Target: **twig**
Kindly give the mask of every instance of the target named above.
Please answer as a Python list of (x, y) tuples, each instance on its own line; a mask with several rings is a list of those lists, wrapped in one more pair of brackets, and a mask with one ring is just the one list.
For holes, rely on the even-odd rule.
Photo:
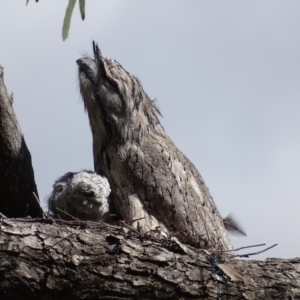
[(57, 245), (57, 244), (64, 240), (68, 238), (72, 235), (76, 233), (71, 233), (67, 236), (62, 238), (54, 244), (50, 246), (53, 247)]
[[(103, 228), (109, 228), (115, 230), (121, 229), (119, 227), (109, 224), (99, 221), (100, 222), (95, 221), (83, 220), (77, 219), (73, 220), (69, 220), (61, 219), (62, 218), (58, 215), (59, 218), (51, 218), (53, 219), (57, 222), (65, 225), (72, 226), (82, 227), (84, 224), (86, 228), (87, 227), (90, 226), (90, 228), (100, 227)], [(71, 215), (68, 216), (75, 218)], [(65, 213), (67, 212), (61, 211)]]
[(248, 248), (263, 246), (267, 245), (264, 243), (265, 244), (261, 244), (246, 246), (235, 249), (229, 250), (213, 250), (209, 252), (212, 252), (218, 253), (227, 252), (232, 252), (237, 251)]
[(131, 226), (126, 223), (126, 221), (119, 221), (120, 224), (125, 225), (125, 227), (129, 228), (132, 232), (136, 233), (139, 237), (143, 237), (139, 231), (135, 229)]
[(123, 220), (111, 223), (114, 224), (116, 224), (121, 223), (121, 224), (125, 223), (130, 226), (135, 222), (141, 220), (145, 219), (145, 217), (140, 218), (131, 220)]
[(46, 218), (46, 215), (44, 211), (43, 210), (43, 209), (40, 204), (40, 200), (39, 199), (35, 193), (36, 192), (32, 192), (35, 200), (36, 200), (36, 204), (37, 203), (39, 207), (42, 212), (43, 218)]
[(255, 247), (263, 246), (267, 245), (264, 243), (262, 244), (260, 244), (248, 246), (241, 247), (236, 249), (235, 251), (238, 251), (243, 249)]
[[(166, 270), (170, 268), (174, 265), (177, 264), (177, 259), (175, 256), (174, 262), (173, 262), (168, 266), (163, 269)], [(177, 268), (176, 267), (176, 269), (177, 269)]]
[(0, 212), (0, 217), (4, 219), (7, 219), (7, 217), (3, 214)]
[(81, 221), (81, 220), (73, 216), (65, 211), (60, 209), (61, 208), (56, 207), (56, 209), (65, 214), (73, 219), (77, 221)]
[(265, 249), (261, 251), (252, 253), (238, 255), (234, 255), (231, 257), (248, 257), (252, 255), (256, 255), (264, 252), (272, 248), (273, 248), (279, 244), (275, 244), (271, 246), (266, 248), (267, 249)]

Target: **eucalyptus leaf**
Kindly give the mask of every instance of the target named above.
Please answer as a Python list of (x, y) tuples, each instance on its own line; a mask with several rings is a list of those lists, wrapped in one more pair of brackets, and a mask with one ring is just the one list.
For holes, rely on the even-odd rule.
[(85, 18), (85, 0), (79, 0), (79, 7), (82, 20), (86, 19)]
[(76, 3), (76, 0), (69, 0), (69, 3), (67, 7), (64, 19), (62, 31), (62, 36), (64, 42), (67, 38), (69, 33), (69, 29), (70, 27), (72, 14)]

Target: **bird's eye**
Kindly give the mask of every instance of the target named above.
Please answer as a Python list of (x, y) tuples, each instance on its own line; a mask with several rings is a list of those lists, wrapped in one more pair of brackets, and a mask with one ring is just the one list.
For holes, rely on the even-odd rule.
[(85, 191), (81, 193), (86, 196), (91, 197), (95, 196), (95, 192), (93, 191)]
[(58, 192), (61, 192), (63, 189), (63, 185), (62, 184), (58, 184), (55, 186), (55, 190)]

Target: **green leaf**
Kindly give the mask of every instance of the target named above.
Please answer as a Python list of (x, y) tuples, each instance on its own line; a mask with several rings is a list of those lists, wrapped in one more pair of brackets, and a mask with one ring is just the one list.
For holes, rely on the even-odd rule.
[(86, 19), (85, 18), (85, 0), (79, 0), (79, 7), (82, 20)]
[(69, 29), (70, 27), (72, 14), (76, 3), (76, 0), (69, 0), (69, 3), (67, 7), (64, 19), (62, 31), (62, 36), (64, 42), (67, 38), (69, 33)]

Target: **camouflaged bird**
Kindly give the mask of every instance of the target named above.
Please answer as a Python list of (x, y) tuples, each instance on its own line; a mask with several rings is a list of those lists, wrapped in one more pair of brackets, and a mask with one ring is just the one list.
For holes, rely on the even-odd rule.
[(140, 220), (132, 224), (144, 232), (159, 231), (168, 235), (174, 235), (184, 242), (207, 249), (233, 249), (225, 228), (223, 220), (201, 176), (195, 167), (189, 160), (174, 144), (166, 133), (159, 120), (160, 111), (146, 93), (138, 79), (126, 71), (117, 61), (103, 56), (97, 45), (93, 43), (94, 58), (84, 57), (77, 60), (81, 95), (88, 115), (93, 138), (93, 150), (95, 171), (108, 179), (111, 189), (111, 200), (113, 209), (119, 218), (126, 220)]

